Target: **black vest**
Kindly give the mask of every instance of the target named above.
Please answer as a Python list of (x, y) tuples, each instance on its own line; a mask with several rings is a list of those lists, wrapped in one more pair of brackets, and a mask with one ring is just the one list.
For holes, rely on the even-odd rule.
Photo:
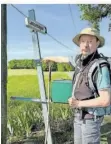
[[(75, 81), (77, 77), (76, 77), (78, 73), (80, 73), (79, 77), (75, 86), (74, 97), (79, 100), (82, 100), (94, 98), (94, 94), (90, 88), (89, 87), (88, 82), (89, 84), (88, 79), (88, 73), (90, 68), (95, 61), (96, 59), (100, 58), (100, 56), (97, 51), (94, 53), (93, 53), (84, 59), (83, 60), (80, 58), (78, 58), (76, 68), (75, 66), (75, 71), (73, 79), (73, 82), (75, 82)], [(96, 83), (95, 84), (96, 86)]]

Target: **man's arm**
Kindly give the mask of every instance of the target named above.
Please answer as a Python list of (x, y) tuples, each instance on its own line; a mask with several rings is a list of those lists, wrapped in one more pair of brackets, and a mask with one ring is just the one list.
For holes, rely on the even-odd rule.
[(91, 100), (79, 101), (79, 102), (78, 106), (81, 107), (105, 107), (110, 105), (111, 101), (111, 87), (110, 76), (108, 68), (105, 66), (103, 67), (102, 68), (102, 75), (99, 73), (98, 72), (97, 86), (98, 91), (100, 96), (96, 98)]
[(54, 57), (50, 56), (52, 57), (46, 57), (42, 59), (42, 61), (49, 62), (51, 61), (61, 63), (69, 63), (70, 62), (68, 57), (61, 57), (63, 56)]
[(67, 57), (57, 56), (59, 57), (55, 56), (57, 57), (46, 57), (42, 59), (42, 61), (47, 62), (52, 62), (50, 61), (54, 62), (63, 63), (67, 63), (74, 67), (75, 67), (75, 59), (72, 55), (72, 57)]
[(94, 99), (89, 100), (79, 101), (73, 98), (69, 98), (69, 105), (72, 107), (80, 107), (78, 108), (87, 107), (106, 107), (110, 105), (111, 103), (111, 87), (110, 76), (108, 68), (106, 66), (102, 68), (102, 76), (101, 73), (98, 73), (97, 84), (97, 88), (100, 96)]
[(99, 91), (100, 97), (90, 100), (79, 101), (77, 105), (77, 107), (81, 107), (79, 108), (84, 107), (106, 107), (110, 105), (110, 88), (109, 88), (106, 90)]

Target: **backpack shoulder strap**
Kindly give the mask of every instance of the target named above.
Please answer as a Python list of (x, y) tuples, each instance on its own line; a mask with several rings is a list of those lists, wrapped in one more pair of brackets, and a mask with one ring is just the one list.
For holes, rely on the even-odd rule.
[(97, 72), (101, 72), (100, 73), (102, 77), (102, 72), (101, 67), (102, 65), (106, 65), (109, 63), (104, 59), (100, 58), (96, 60), (92, 65), (89, 70), (88, 75), (89, 86), (90, 88), (94, 93), (94, 94), (96, 98), (98, 94), (96, 88), (94, 84), (95, 77), (97, 73)]
[(75, 69), (72, 80), (72, 81), (74, 85), (75, 77), (78, 73), (79, 69), (80, 71), (80, 65), (79, 67), (80, 63), (81, 54), (80, 54), (75, 57), (75, 62), (76, 66), (75, 64)]

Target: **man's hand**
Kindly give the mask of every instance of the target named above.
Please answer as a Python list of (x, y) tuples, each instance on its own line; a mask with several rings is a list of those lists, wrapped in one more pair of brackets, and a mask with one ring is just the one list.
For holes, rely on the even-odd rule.
[(54, 62), (63, 63), (68, 63), (69, 61), (68, 57), (53, 57), (49, 56), (51, 57), (46, 57), (42, 59), (44, 62), (52, 62), (50, 61)]
[(71, 97), (71, 98), (68, 99), (69, 105), (70, 106), (73, 108), (78, 108), (79, 106), (79, 101)]

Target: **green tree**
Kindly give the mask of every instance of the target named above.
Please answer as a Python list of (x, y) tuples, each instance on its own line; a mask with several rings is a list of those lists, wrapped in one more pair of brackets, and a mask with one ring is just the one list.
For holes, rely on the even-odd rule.
[(53, 71), (57, 71), (57, 63), (55, 62), (51, 62), (51, 70)]
[(42, 62), (42, 65), (43, 71), (48, 71), (48, 63), (46, 62)]
[(36, 62), (33, 60), (32, 60), (27, 59), (19, 60), (13, 59), (15, 60), (10, 60), (8, 63), (8, 68), (13, 69), (35, 69), (36, 67)]
[(81, 13), (81, 16), (80, 16), (82, 20), (87, 20), (91, 26), (97, 29), (98, 31), (99, 29), (99, 23), (102, 19), (107, 17), (111, 18), (111, 5), (109, 4), (92, 4), (84, 5), (86, 4), (81, 4), (79, 5), (78, 5), (80, 9)]
[(64, 64), (66, 72), (67, 71), (73, 71), (74, 70), (74, 66), (73, 68), (70, 64)]
[(9, 62), (9, 68), (12, 69), (17, 69), (17, 60), (15, 59), (10, 61)]
[(65, 71), (65, 68), (64, 64), (60, 63), (58, 63), (57, 66), (58, 71)]

